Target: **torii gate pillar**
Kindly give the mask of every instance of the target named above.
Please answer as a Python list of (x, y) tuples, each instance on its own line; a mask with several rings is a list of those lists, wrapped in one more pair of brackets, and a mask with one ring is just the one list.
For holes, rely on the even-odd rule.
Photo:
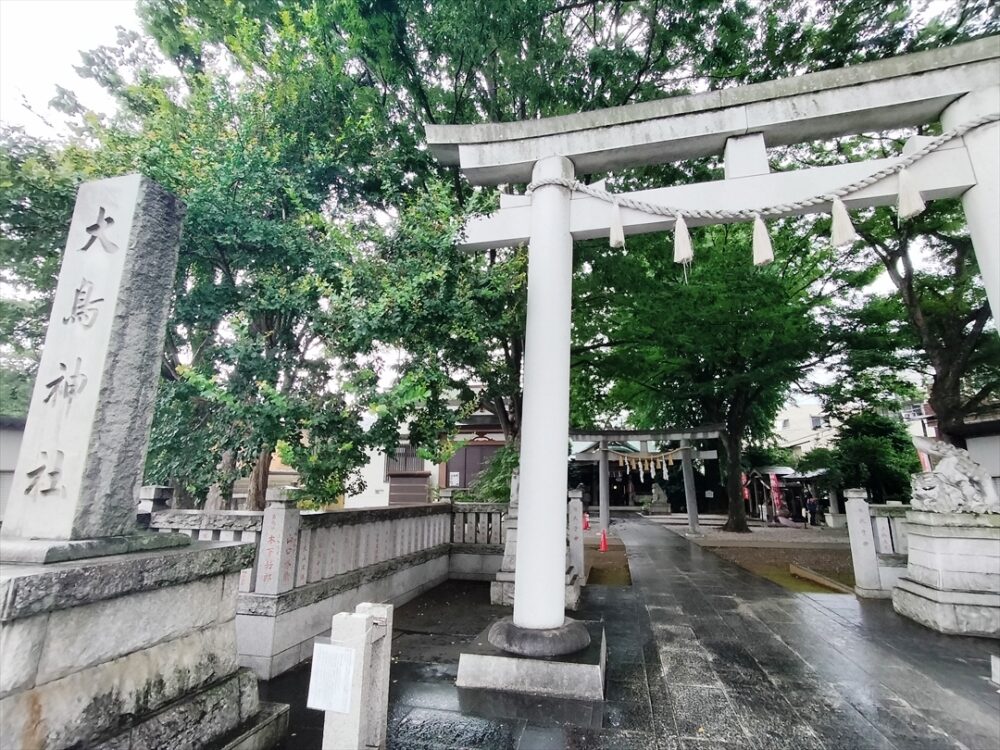
[[(575, 652), (589, 645), (590, 637), (585, 625), (565, 617), (564, 601), (567, 503), (566, 473), (568, 436), (573, 240), (570, 231), (570, 189), (557, 185), (546, 185), (533, 192), (531, 206), (531, 235), (529, 244), (527, 308), (520, 460), (519, 514), (513, 619), (500, 621), (490, 630), (489, 641), (498, 648), (527, 656), (549, 656)], [(548, 178), (574, 179), (574, 167), (568, 158), (557, 156), (540, 159), (533, 168), (533, 180)]]
[[(995, 322), (1000, 320), (1000, 209), (1000, 123), (995, 122), (967, 133), (963, 138), (975, 174), (976, 184), (961, 195), (968, 228)], [(945, 109), (941, 116), (942, 129), (948, 130), (980, 116), (1000, 112), (1000, 87), (976, 90), (965, 95)]]

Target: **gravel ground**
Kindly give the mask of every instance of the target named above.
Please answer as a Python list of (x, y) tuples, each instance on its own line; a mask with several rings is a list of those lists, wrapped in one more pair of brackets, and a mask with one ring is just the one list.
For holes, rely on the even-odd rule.
[(788, 564), (794, 563), (822, 574), (848, 586), (854, 586), (854, 575), (850, 549), (784, 549), (728, 547), (712, 547), (710, 551), (756, 574), (774, 581), (787, 588), (799, 591), (814, 591), (827, 592), (827, 589), (791, 576), (788, 572)]

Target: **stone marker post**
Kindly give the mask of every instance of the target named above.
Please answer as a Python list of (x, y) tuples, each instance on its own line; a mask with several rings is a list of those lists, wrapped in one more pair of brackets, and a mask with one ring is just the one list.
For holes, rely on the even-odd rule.
[(610, 489), (609, 466), (609, 452), (607, 440), (601, 440), (599, 447), (599, 530), (604, 531), (608, 531), (610, 527)]
[[(288, 706), (260, 705), (255, 675), (239, 666), (236, 636), (236, 603), (240, 572), (252, 562), (252, 544), (192, 541), (187, 535), (138, 531), (136, 491), (141, 480), (177, 260), (183, 204), (145, 177), (135, 175), (85, 183), (79, 191), (0, 543), (0, 745), (4, 748), (168, 748), (273, 746), (287, 727)], [(148, 488), (139, 497), (150, 514), (165, 500), (165, 488)], [(161, 547), (157, 554), (130, 554)]]
[(850, 534), (849, 538), (856, 584), (855, 593), (859, 596), (869, 598), (882, 598), (886, 595), (882, 588), (878, 563), (877, 550), (871, 520), (867, 491), (859, 488), (849, 488), (844, 490), (846, 512)]
[[(50, 558), (42, 548), (61, 547), (61, 559), (108, 552), (99, 545), (72, 545), (72, 541), (128, 536), (136, 532), (136, 492), (142, 476), (176, 267), (184, 207), (180, 201), (140, 174), (85, 183), (80, 187), (70, 229), (3, 527), (2, 559), (46, 561)], [(58, 540), (69, 544), (21, 544), (19, 540)]]
[(581, 583), (585, 582), (583, 532), (582, 528), (583, 510), (581, 490), (569, 490), (568, 517), (568, 551), (569, 563), (575, 570)]
[(325, 710), (322, 750), (363, 750), (385, 747), (388, 709), (388, 695), (393, 619), (393, 605), (362, 603), (357, 606), (354, 613), (341, 612), (333, 616), (330, 640), (318, 640), (315, 644), (308, 703), (309, 707)]
[(289, 591), (295, 586), (296, 558), (298, 544), (300, 512), (294, 505), (294, 492), (290, 487), (268, 488), (266, 495), (267, 504), (262, 522), (261, 539), (258, 551), (256, 593), (263, 594), (277, 594)]

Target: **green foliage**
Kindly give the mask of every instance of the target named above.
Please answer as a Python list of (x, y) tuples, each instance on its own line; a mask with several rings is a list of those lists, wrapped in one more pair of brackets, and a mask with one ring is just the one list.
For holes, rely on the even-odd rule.
[(889, 500), (908, 500), (910, 496), (910, 475), (920, 470), (920, 464), (910, 437), (901, 421), (866, 411), (849, 417), (841, 428), (836, 445), (836, 466), (839, 470), (844, 487), (866, 487), (875, 503), (883, 503)]
[(829, 303), (829, 291), (821, 285), (828, 275), (823, 251), (810, 252), (802, 233), (792, 221), (775, 225), (772, 232), (777, 262), (761, 269), (752, 266), (749, 232), (746, 226), (718, 226), (694, 232), (695, 262), (686, 275), (673, 262), (661, 238), (637, 238), (629, 243), (627, 255), (612, 253), (603, 245), (587, 245), (582, 268), (575, 283), (579, 292), (573, 315), (576, 349), (574, 379), (591, 370), (610, 385), (604, 402), (589, 402), (590, 410), (627, 411), (634, 426), (653, 429), (711, 424), (723, 426), (731, 517), (743, 515), (739, 486), (743, 442), (748, 439), (764, 440), (769, 436), (775, 416), (789, 389), (824, 350), (826, 338), (815, 312)]
[[(484, 209), (490, 200), (422, 149), (424, 124), (531, 119), (800, 74), (956, 41), (996, 29), (995, 14), (981, 1), (959, 3), (934, 19), (919, 21), (904, 0), (637, 2), (345, 0), (139, 0), (147, 36), (123, 31), (117, 44), (83, 54), (81, 71), (117, 97), (119, 114), (107, 120), (86, 112), (65, 89), (56, 98), (93, 151), (47, 146), (4, 135), (0, 226), (14, 284), (26, 294), (0, 307), (4, 364), (2, 396), (22, 399), (36, 353), (75, 184), (82, 177), (141, 170), (185, 199), (188, 209), (148, 466), (149, 478), (169, 479), (199, 498), (262, 465), (276, 444), (321, 499), (350, 488), (366, 446), (392, 447), (404, 428), (423, 456), (440, 460), (450, 456), (455, 422), (482, 404), (496, 413), (509, 439), (517, 438), (520, 422), (526, 260), (523, 247), (477, 255), (457, 252), (454, 240), (465, 213)], [(883, 259), (859, 255), (852, 268), (837, 267), (809, 236), (823, 222), (784, 222), (773, 229), (778, 262), (768, 269), (752, 269), (745, 226), (696, 231), (696, 262), (685, 284), (659, 237), (630, 240), (627, 252), (611, 252), (599, 241), (578, 246), (573, 419), (596, 423), (626, 407), (637, 426), (718, 422), (727, 428), (731, 473), (737, 469), (743, 439), (765, 440), (777, 405), (815, 356), (829, 353), (820, 323), (834, 316), (828, 300), (870, 277), (876, 262), (896, 263), (901, 231), (876, 210), (862, 228)], [(908, 320), (890, 305), (864, 299), (837, 316), (846, 371), (875, 375), (896, 373), (896, 362), (877, 360), (880, 351), (942, 374), (932, 399), (940, 416), (974, 408), (996, 384), (979, 291), (954, 207), (921, 218), (919, 236), (958, 261), (954, 274), (913, 275), (900, 286)], [(616, 189), (678, 183), (717, 177), (717, 164), (705, 161), (617, 174)], [(899, 386), (871, 376), (839, 401), (869, 402)], [(864, 158), (873, 148), (863, 139), (838, 147), (836, 158)], [(378, 419), (367, 432), (358, 426), (369, 408)], [(940, 322), (921, 327), (914, 311)]]
[(905, 403), (923, 399), (919, 384), (928, 383), (927, 398), (938, 419), (940, 429), (947, 437), (1000, 392), (1000, 339), (988, 329), (991, 316), (962, 212), (956, 200), (931, 202), (925, 212), (911, 220), (897, 223), (893, 212), (885, 208), (868, 212), (856, 222), (862, 240), (848, 258), (858, 269), (882, 268), (897, 292), (889, 295), (871, 293), (859, 295), (855, 305), (839, 311), (830, 329), (841, 344), (842, 356), (831, 362), (839, 376), (823, 391), (828, 412), (843, 415), (866, 409), (898, 409)]
[(49, 315), (60, 261), (68, 229), (78, 183), (89, 173), (88, 153), (76, 146), (60, 147), (29, 135), (18, 128), (0, 128), (0, 255), (3, 259), (0, 277), (5, 292), (0, 299), (0, 414), (11, 416), (26, 416), (35, 373)]
[[(371, 239), (378, 252), (358, 254), (350, 271), (352, 292), (357, 300), (352, 347), (371, 371), (383, 374), (389, 365), (383, 354), (388, 350), (398, 353), (391, 365), (395, 385), (376, 399), (375, 410), (381, 421), (398, 429), (406, 420), (410, 442), (422, 449), (425, 457), (439, 462), (448, 458), (454, 449), (450, 439), (456, 421), (485, 403), (498, 415), (509, 437), (515, 438), (519, 425), (520, 338), (523, 334), (526, 285), (526, 256), (522, 249), (487, 256), (458, 250), (454, 241), (467, 215), (484, 208), (475, 200), (464, 210), (457, 206), (453, 195), (439, 182), (434, 180), (403, 203), (396, 227)], [(469, 387), (472, 377), (479, 387)]]
[(753, 444), (746, 447), (743, 454), (743, 464), (746, 469), (768, 466), (785, 466), (796, 468), (799, 463), (791, 449), (773, 445)]

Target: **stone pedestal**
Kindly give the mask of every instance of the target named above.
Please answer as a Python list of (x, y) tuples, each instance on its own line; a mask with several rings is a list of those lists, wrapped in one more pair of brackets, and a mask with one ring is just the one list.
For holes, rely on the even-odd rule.
[(491, 644), (489, 634), (497, 625), (480, 634), (475, 643), (461, 653), (456, 683), (459, 688), (484, 690), (499, 691), (524, 693), (571, 699), (603, 701), (607, 653), (603, 624), (599, 622), (573, 622), (574, 626), (586, 630), (590, 641), (583, 649), (567, 655), (537, 658), (515, 655)]
[(267, 748), (285, 732), (288, 706), (260, 705), (255, 675), (238, 666), (235, 625), (239, 571), (251, 563), (254, 546), (228, 543), (198, 543), (187, 548), (155, 553), (135, 553), (46, 565), (4, 564), (0, 573), (0, 733), (4, 747), (48, 750), (75, 747), (140, 750), (158, 748)]
[(824, 514), (824, 518), (827, 526), (830, 528), (844, 528), (847, 524), (847, 514), (829, 512)]
[(908, 533), (908, 558), (906, 575), (900, 579), (893, 591), (893, 605), (896, 611), (940, 632), (1000, 638), (1000, 514), (987, 514), (910, 511), (906, 514)]

